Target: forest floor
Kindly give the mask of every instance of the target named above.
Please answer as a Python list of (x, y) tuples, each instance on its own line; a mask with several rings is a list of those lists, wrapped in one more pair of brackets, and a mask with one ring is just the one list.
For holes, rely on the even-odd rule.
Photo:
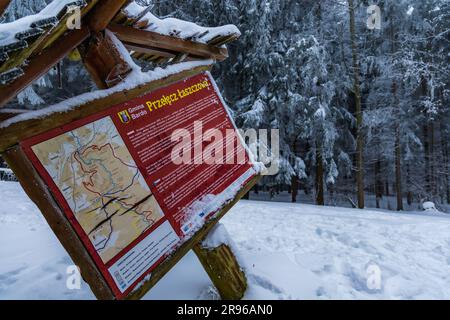
[[(431, 215), (418, 212), (399, 213), (381, 210), (361, 210), (333, 207), (318, 207), (312, 205), (242, 200), (238, 203), (222, 221), (232, 238), (248, 277), (249, 288), (246, 294), (246, 299), (450, 299), (450, 216), (442, 214)], [(34, 205), (26, 196), (17, 182), (0, 182), (0, 299), (94, 299), (93, 294), (84, 282), (79, 290), (70, 290), (66, 288), (67, 268), (72, 262)], [(218, 299), (217, 294), (194, 254), (189, 252), (174, 269), (173, 268), (144, 299)], [(380, 284), (373, 283), (374, 270), (379, 270)]]
[[(260, 191), (257, 193), (251, 191), (249, 200), (277, 202), (291, 202), (292, 196), (289, 192), (285, 191), (279, 193), (275, 193), (272, 198), (268, 191)], [(355, 205), (357, 201), (356, 197), (351, 198), (341, 194), (337, 194), (330, 198), (328, 194), (325, 199), (326, 205), (350, 208), (352, 207), (352, 201)], [(389, 196), (383, 196), (379, 203), (380, 209), (391, 210), (396, 210), (396, 202), (397, 200), (395, 195), (391, 195)], [(305, 194), (303, 190), (299, 190), (297, 197), (297, 202), (304, 204), (315, 204), (314, 194)], [(405, 211), (423, 211), (422, 204), (419, 202), (415, 201), (409, 206), (404, 198), (403, 205)], [(376, 198), (374, 194), (370, 193), (365, 193), (365, 204), (367, 209), (376, 208)], [(434, 204), (441, 211), (445, 213), (450, 213), (450, 204), (439, 202)]]

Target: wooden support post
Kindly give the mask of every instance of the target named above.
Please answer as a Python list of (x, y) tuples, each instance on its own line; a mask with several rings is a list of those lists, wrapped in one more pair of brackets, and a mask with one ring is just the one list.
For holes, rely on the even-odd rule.
[(119, 51), (110, 36), (106, 33), (99, 33), (93, 36), (92, 36), (82, 45), (78, 49), (80, 52), (84, 64), (98, 88), (105, 89), (113, 86), (119, 83), (131, 72), (131, 68)]
[(243, 298), (247, 288), (247, 280), (245, 275), (230, 247), (226, 244), (222, 244), (215, 248), (207, 248), (203, 247), (202, 243), (197, 243), (193, 248), (193, 250), (197, 256), (223, 300), (239, 300)]

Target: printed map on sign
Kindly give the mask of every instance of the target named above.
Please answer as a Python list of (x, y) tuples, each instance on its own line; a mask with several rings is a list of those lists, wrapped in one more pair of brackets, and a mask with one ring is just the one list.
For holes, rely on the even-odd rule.
[(104, 263), (109, 261), (134, 240), (142, 234), (163, 217), (163, 213), (136, 165), (110, 117), (106, 117), (31, 147), (63, 195), (80, 225), (89, 238)]

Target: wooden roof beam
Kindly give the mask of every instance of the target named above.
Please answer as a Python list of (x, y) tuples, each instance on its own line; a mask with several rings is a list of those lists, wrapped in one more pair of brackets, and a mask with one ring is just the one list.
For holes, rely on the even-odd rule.
[(90, 33), (88, 26), (83, 26), (81, 29), (73, 30), (64, 35), (51, 46), (43, 50), (39, 55), (32, 57), (27, 65), (23, 69), (24, 75), (18, 78), (7, 85), (0, 87), (0, 109), (4, 106), (22, 90), (31, 84), (50, 70), (55, 65), (88, 37), (89, 37)]
[(108, 25), (123, 7), (130, 1), (128, 0), (102, 0), (94, 7), (93, 11), (89, 14), (88, 21), (89, 27), (93, 33), (97, 33), (105, 29)]
[(120, 24), (111, 23), (108, 27), (109, 30), (115, 33), (118, 38), (129, 45), (133, 44), (136, 45), (162, 49), (177, 52), (182, 52), (187, 54), (204, 58), (210, 58), (219, 61), (225, 60), (228, 56), (228, 52), (226, 48), (217, 47), (205, 44), (182, 39), (164, 35), (154, 32), (145, 30), (137, 29), (133, 27), (118, 25)]

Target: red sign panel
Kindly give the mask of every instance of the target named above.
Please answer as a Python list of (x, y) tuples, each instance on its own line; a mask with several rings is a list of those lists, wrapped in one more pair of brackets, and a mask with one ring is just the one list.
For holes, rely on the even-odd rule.
[(153, 92), (25, 141), (21, 145), (32, 162), (49, 187), (107, 281), (117, 298), (123, 298), (139, 285), (151, 271), (205, 223), (236, 191), (256, 174), (219, 93), (209, 73), (203, 73)]

